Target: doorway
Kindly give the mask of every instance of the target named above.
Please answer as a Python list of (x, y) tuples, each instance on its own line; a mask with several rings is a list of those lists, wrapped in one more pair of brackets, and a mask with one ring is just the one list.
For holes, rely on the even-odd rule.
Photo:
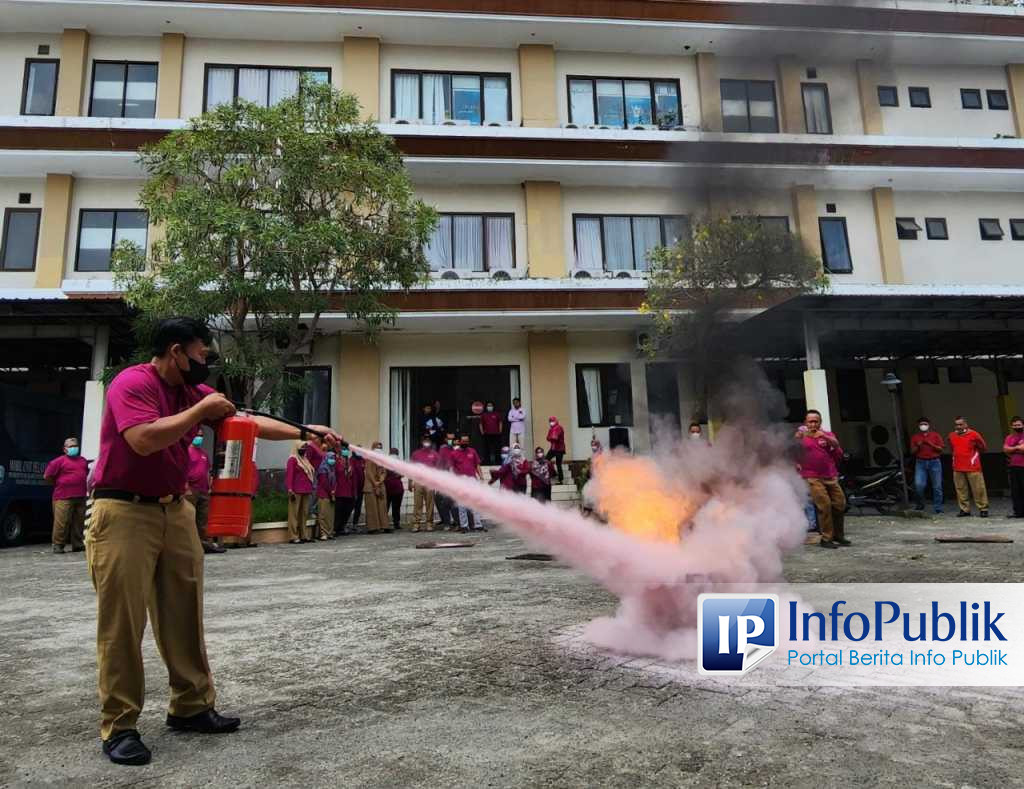
[(676, 365), (669, 363), (651, 363), (646, 365), (646, 380), (651, 442), (652, 448), (661, 444), (678, 440), (681, 436), (680, 399)]

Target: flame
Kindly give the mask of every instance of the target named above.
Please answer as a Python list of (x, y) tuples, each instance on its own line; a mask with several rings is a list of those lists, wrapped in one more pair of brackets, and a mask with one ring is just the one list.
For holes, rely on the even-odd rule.
[(602, 453), (592, 460), (592, 485), (590, 493), (594, 500), (596, 511), (607, 519), (611, 526), (636, 538), (652, 542), (679, 543), (683, 529), (698, 507), (695, 499), (682, 490), (661, 472), (652, 458), (631, 456), (620, 453)]

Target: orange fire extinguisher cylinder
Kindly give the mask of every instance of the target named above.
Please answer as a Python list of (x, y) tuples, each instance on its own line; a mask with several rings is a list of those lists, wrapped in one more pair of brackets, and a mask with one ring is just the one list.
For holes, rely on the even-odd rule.
[(224, 419), (216, 429), (216, 444), (214, 458), (214, 476), (211, 488), (207, 533), (208, 537), (230, 537), (245, 538), (249, 532), (251, 520), (252, 502), (257, 485), (258, 473), (255, 460), (258, 426), (254, 419), (240, 416), (233, 416)]

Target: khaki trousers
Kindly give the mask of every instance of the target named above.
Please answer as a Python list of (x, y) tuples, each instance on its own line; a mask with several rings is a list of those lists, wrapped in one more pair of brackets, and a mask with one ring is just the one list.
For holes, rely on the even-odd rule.
[(334, 520), (334, 513), (335, 505), (334, 501), (328, 498), (320, 498), (318, 502), (317, 524), (320, 537), (333, 537), (335, 533)]
[(836, 479), (807, 478), (811, 498), (817, 511), (818, 523), (822, 539), (830, 541), (844, 538), (844, 523), (846, 503), (845, 495)]
[(207, 494), (198, 494), (192, 493), (185, 498), (192, 504), (196, 512), (196, 526), (201, 542), (207, 541), (207, 528), (210, 505), (210, 496)]
[(980, 511), (988, 511), (989, 505), (986, 484), (982, 472), (966, 472), (954, 471), (953, 480), (958, 502), (959, 509), (963, 512), (970, 512), (970, 495), (973, 495), (974, 501)]
[(56, 546), (63, 546), (69, 544), (76, 549), (81, 549), (84, 544), (84, 535), (86, 499), (82, 498), (74, 498), (62, 500), (53, 500), (53, 518), (52, 543)]
[(205, 647), (203, 624), (203, 553), (195, 525), (195, 509), (186, 501), (165, 505), (135, 503), (104, 499), (93, 501), (86, 541), (87, 561), (97, 600), (97, 657), (102, 739), (107, 739), (116, 732), (134, 728), (144, 703), (145, 684), (141, 644), (149, 613), (158, 649), (167, 667), (170, 687), (169, 715), (192, 716), (214, 707), (215, 693)]
[(434, 491), (414, 482), (414, 528), (420, 529), (424, 528), (433, 529), (434, 505)]
[(308, 515), (310, 496), (306, 494), (289, 494), (288, 503), (288, 527), (290, 539), (309, 539), (307, 528)]
[(375, 532), (388, 528), (387, 507), (385, 492), (382, 490), (379, 495), (374, 492), (364, 492), (364, 506), (366, 514), (366, 527), (368, 531)]

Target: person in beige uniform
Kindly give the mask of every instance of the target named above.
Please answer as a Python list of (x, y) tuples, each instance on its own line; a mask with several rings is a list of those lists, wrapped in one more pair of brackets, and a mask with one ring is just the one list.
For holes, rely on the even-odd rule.
[[(366, 516), (366, 528), (369, 533), (379, 533), (392, 530), (388, 527), (386, 494), (385, 490), (386, 470), (377, 464), (370, 458), (366, 458), (363, 493)], [(372, 449), (377, 452), (382, 450), (382, 442), (374, 442)]]

